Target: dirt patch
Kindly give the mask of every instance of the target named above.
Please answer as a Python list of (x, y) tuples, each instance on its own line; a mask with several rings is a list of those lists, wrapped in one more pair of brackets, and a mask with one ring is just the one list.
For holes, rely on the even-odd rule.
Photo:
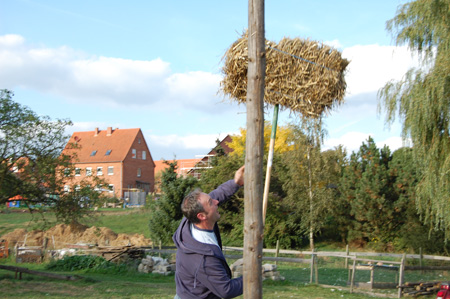
[(9, 247), (13, 248), (17, 242), (25, 242), (27, 246), (40, 246), (44, 244), (44, 240), (47, 239), (47, 245), (49, 249), (58, 249), (65, 248), (73, 244), (95, 244), (99, 246), (124, 246), (128, 245), (143, 246), (149, 246), (152, 244), (150, 239), (146, 239), (143, 235), (139, 234), (127, 235), (129, 234), (118, 234), (106, 227), (90, 227), (79, 224), (72, 224), (68, 225), (64, 224), (59, 224), (45, 231), (39, 230), (27, 231), (24, 229), (17, 229), (0, 237), (0, 239), (4, 239), (8, 241)]

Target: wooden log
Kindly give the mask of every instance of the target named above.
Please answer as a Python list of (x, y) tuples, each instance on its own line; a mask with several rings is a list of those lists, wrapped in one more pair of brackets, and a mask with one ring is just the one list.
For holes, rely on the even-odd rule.
[(248, 0), (248, 62), (247, 97), (246, 101), (247, 113), (247, 130), (245, 164), (245, 179), (244, 190), (245, 194), (244, 213), (244, 252), (243, 295), (245, 299), (254, 298), (262, 298), (262, 275), (261, 277), (263, 226), (262, 211), (263, 189), (263, 159), (264, 153), (263, 149), (264, 141), (264, 97), (265, 75), (266, 64), (265, 51), (264, 0)]
[(38, 271), (27, 269), (29, 268), (18, 267), (14, 266), (0, 265), (0, 269), (2, 269), (16, 272), (16, 276), (15, 276), (17, 279), (17, 273), (20, 273), (20, 280), (21, 278), (21, 274), (24, 273), (35, 275), (52, 278), (56, 279), (67, 280), (77, 280), (82, 278), (82, 277), (75, 275), (64, 275), (52, 273)]

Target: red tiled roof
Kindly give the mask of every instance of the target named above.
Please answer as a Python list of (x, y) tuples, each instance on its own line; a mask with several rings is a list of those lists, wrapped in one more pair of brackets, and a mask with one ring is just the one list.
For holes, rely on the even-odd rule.
[[(85, 163), (100, 162), (108, 162), (123, 161), (131, 148), (132, 144), (140, 130), (139, 128), (131, 129), (113, 129), (108, 128), (108, 130), (101, 130), (78, 132), (74, 132), (71, 137), (68, 144), (74, 143), (80, 146), (80, 150), (76, 150), (77, 156), (77, 161)], [(69, 153), (73, 150), (67, 147), (62, 153)], [(105, 155), (110, 149), (111, 151), (109, 155)], [(91, 154), (96, 151), (95, 155)]]
[[(186, 174), (188, 170), (189, 170), (195, 166), (201, 159), (197, 158), (199, 159), (184, 159), (176, 160), (177, 162), (177, 173), (179, 173)], [(154, 161), (155, 165), (155, 175), (161, 171), (169, 167), (170, 166), (163, 162), (166, 161), (170, 163), (174, 162), (174, 160), (161, 160), (157, 161)]]

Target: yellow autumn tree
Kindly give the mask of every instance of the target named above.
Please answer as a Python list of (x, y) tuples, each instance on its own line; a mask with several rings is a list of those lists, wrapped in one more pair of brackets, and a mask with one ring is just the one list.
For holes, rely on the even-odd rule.
[[(288, 125), (284, 126), (278, 126), (277, 128), (275, 144), (274, 151), (277, 153), (283, 153), (289, 151), (293, 149), (293, 144), (291, 141), (293, 132), (292, 128)], [(237, 155), (239, 156), (244, 154), (246, 145), (246, 130), (240, 127), (240, 135), (232, 135), (232, 141), (226, 145), (235, 150), (229, 154), (233, 155)], [(266, 121), (264, 127), (264, 150), (266, 154), (269, 149), (270, 139), (272, 127), (271, 123)]]

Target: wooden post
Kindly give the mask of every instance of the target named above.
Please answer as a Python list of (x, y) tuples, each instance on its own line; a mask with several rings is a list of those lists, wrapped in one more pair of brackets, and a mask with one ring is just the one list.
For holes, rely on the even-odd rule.
[(352, 273), (351, 278), (350, 289), (350, 293), (353, 293), (354, 281), (355, 277), (356, 265), (356, 257), (353, 261)]
[(316, 255), (314, 260), (315, 266), (315, 283), (318, 284), (319, 284), (318, 273), (318, 256)]
[[(423, 266), (423, 256), (422, 247), (420, 247), (419, 250), (420, 257), (419, 262), (420, 267), (422, 268)], [(421, 270), (421, 274), (425, 273), (423, 272), (425, 271)]]
[(162, 242), (163, 241), (159, 240), (159, 252), (158, 256), (161, 257)]
[(346, 252), (345, 265), (345, 269), (348, 269), (348, 262), (349, 250), (349, 246), (347, 243), (346, 248)]
[(310, 265), (311, 263), (310, 278), (310, 283), (313, 283), (313, 277), (315, 262), (314, 263), (315, 259), (315, 254), (313, 249), (311, 256), (311, 261)]
[[(279, 254), (279, 239), (277, 239), (276, 246), (276, 250), (275, 257), (278, 258)], [(275, 264), (278, 265), (278, 261), (276, 259)]]
[(274, 112), (272, 126), (271, 137), (270, 141), (268, 158), (267, 163), (265, 182), (264, 188), (263, 201), (263, 225), (265, 225), (266, 211), (267, 213), (268, 198), (270, 186), (271, 171), (272, 169), (274, 150), (276, 135), (278, 118), (279, 104), (276, 104), (274, 108)]
[[(404, 270), (406, 259), (406, 253), (403, 254), (403, 255), (399, 269), (399, 279), (398, 286), (399, 286), (403, 285), (404, 279)], [(402, 288), (399, 287), (398, 290), (398, 298), (401, 298), (402, 296)]]
[(264, 115), (263, 110), (265, 70), (266, 66), (265, 61), (264, 5), (264, 0), (249, 0), (248, 4), (248, 62), (247, 95), (246, 105), (247, 109), (247, 128), (246, 145), (245, 168), (245, 181), (244, 190), (245, 194), (244, 215), (244, 248), (243, 261), (244, 265), (243, 274), (243, 295), (245, 299), (254, 298), (262, 298), (262, 249), (263, 227), (262, 210), (263, 188), (263, 169)]

